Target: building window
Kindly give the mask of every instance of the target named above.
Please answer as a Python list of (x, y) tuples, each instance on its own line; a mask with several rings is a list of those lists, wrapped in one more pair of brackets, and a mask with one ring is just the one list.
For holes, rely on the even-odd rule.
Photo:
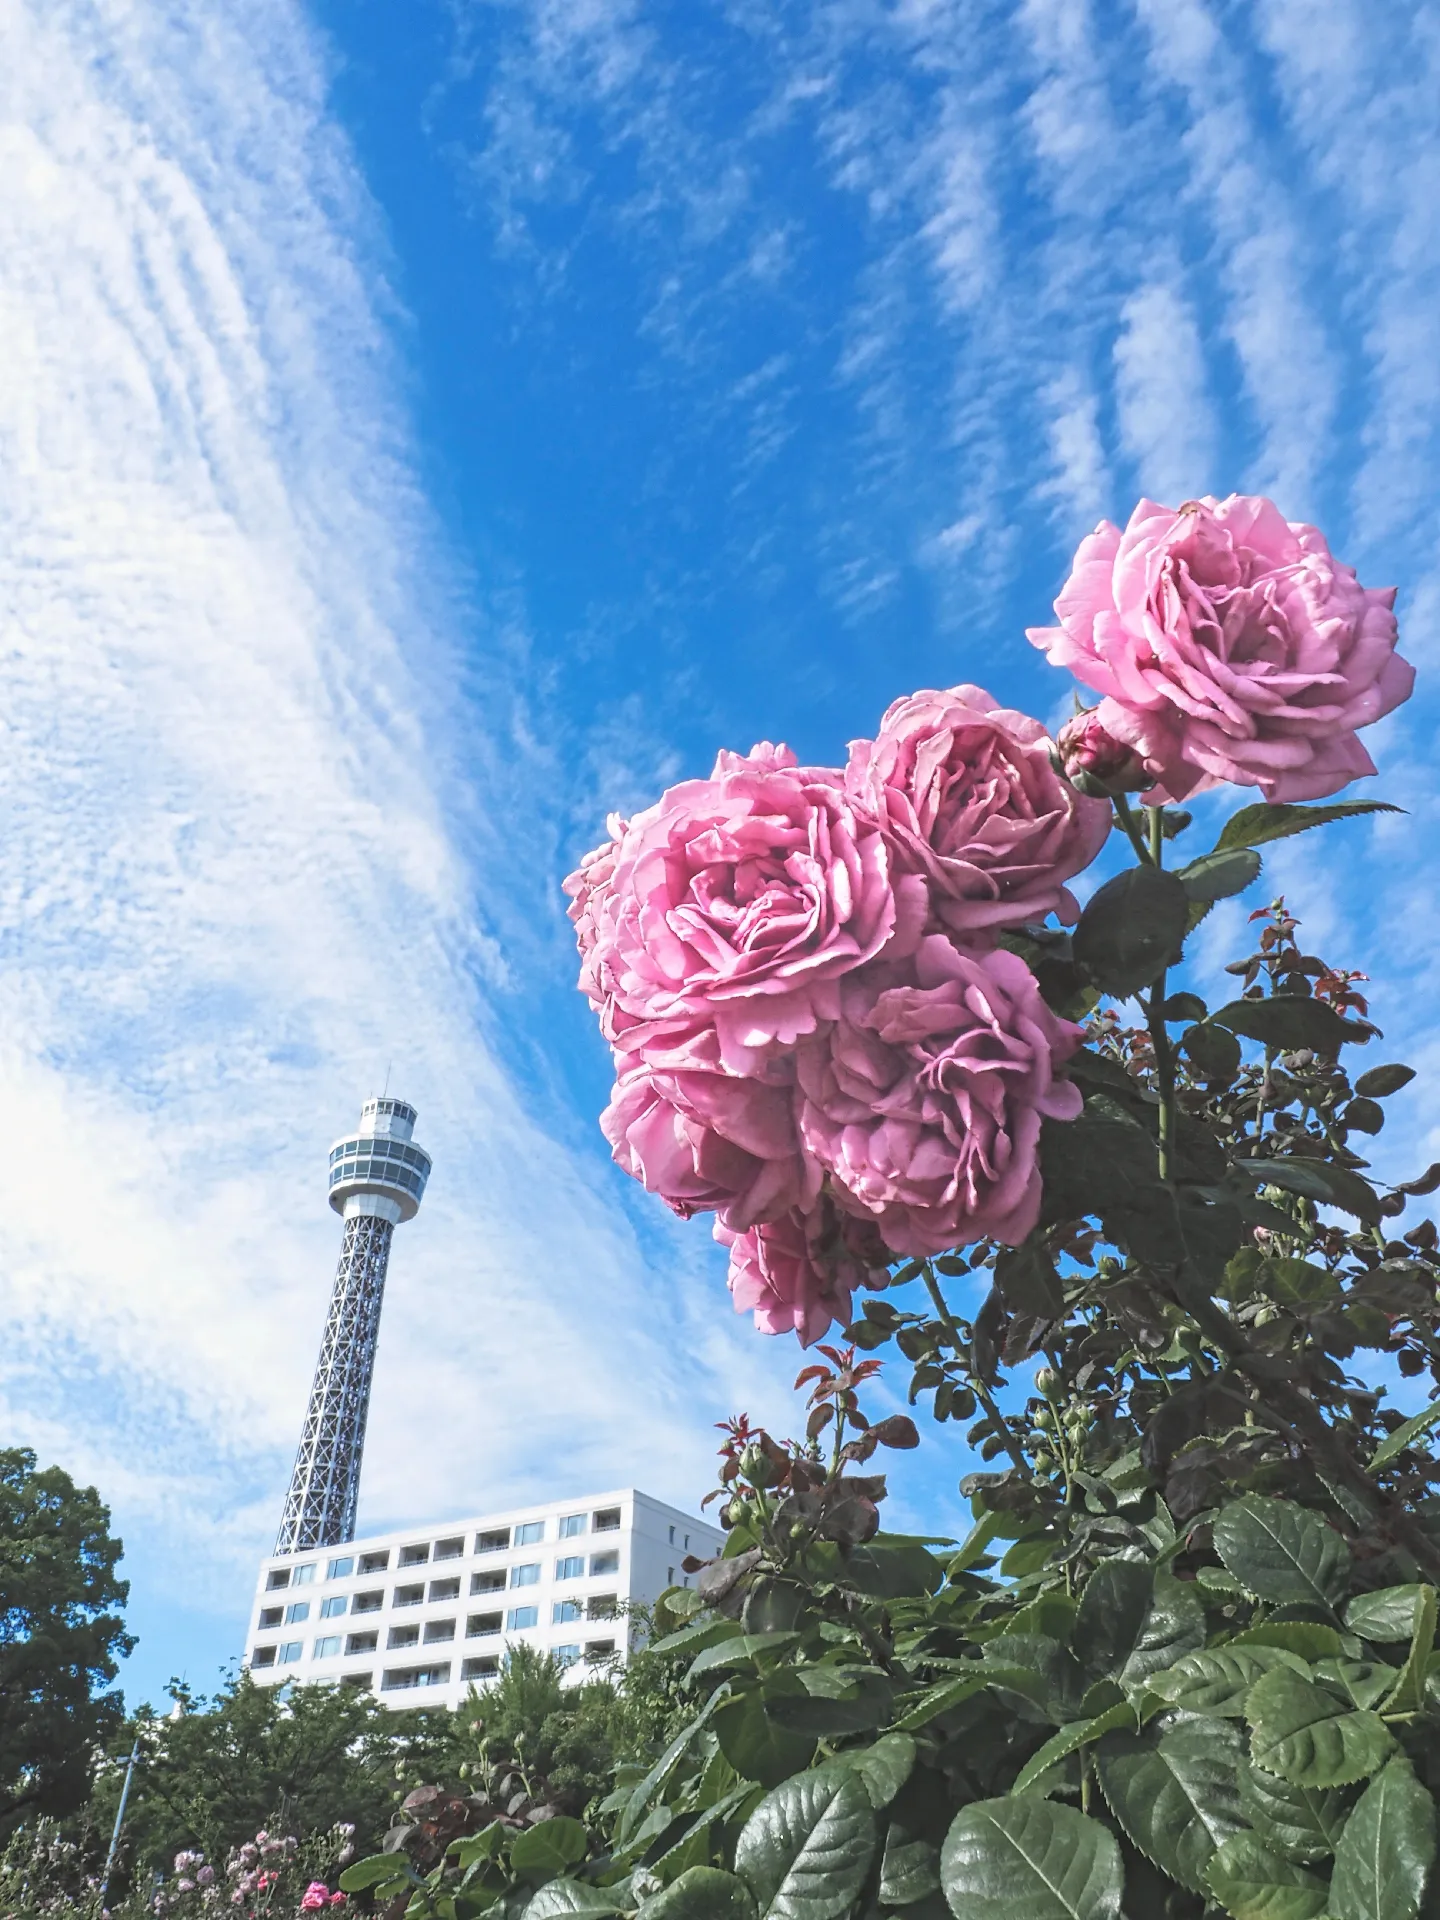
[(556, 1647), (552, 1650), (554, 1659), (563, 1667), (568, 1667), (578, 1663), (580, 1659), (580, 1646), (576, 1644), (565, 1644)]
[(378, 1639), (377, 1631), (348, 1635), (345, 1650), (347, 1656), (371, 1653), (376, 1650)]
[(690, 1537), (687, 1532), (683, 1537), (683, 1544), (686, 1551), (688, 1551), (690, 1547)]
[(314, 1658), (321, 1659), (338, 1656), (340, 1652), (341, 1640), (339, 1636), (324, 1636), (316, 1639), (314, 1643)]
[(371, 1688), (373, 1676), (370, 1672), (341, 1675), (340, 1684), (345, 1687), (364, 1690)]
[(293, 1577), (293, 1583), (297, 1585), (313, 1583), (316, 1571), (316, 1563), (308, 1563), (295, 1567)]
[(566, 1624), (579, 1620), (582, 1615), (582, 1608), (578, 1600), (565, 1600), (552, 1604), (552, 1624)]
[(401, 1549), (398, 1563), (402, 1568), (426, 1563), (430, 1556), (429, 1543), (406, 1546)]
[(585, 1645), (585, 1657), (588, 1662), (595, 1663), (613, 1658), (615, 1653), (615, 1643), (613, 1639), (589, 1640)]
[(545, 1535), (544, 1520), (520, 1524), (515, 1530), (515, 1544), (519, 1546), (533, 1544), (543, 1541)]
[(379, 1550), (366, 1553), (360, 1556), (358, 1572), (362, 1575), (371, 1574), (375, 1572), (389, 1570), (389, 1550)]
[(385, 1670), (382, 1677), (382, 1690), (397, 1690), (448, 1684), (450, 1676), (450, 1663), (436, 1666)]
[(456, 1621), (452, 1619), (427, 1622), (424, 1629), (424, 1642), (428, 1644), (451, 1641), (455, 1638)]
[(279, 1650), (279, 1660), (282, 1665), (297, 1662), (301, 1659), (303, 1651), (303, 1641), (294, 1641), (281, 1644)]
[(480, 1637), (500, 1632), (502, 1624), (502, 1616), (500, 1612), (473, 1614), (467, 1618), (466, 1629), (466, 1637)]
[(512, 1589), (538, 1584), (540, 1575), (540, 1563), (526, 1563), (514, 1566), (510, 1570), (509, 1584)]
[(621, 1509), (616, 1507), (596, 1511), (593, 1516), (593, 1530), (598, 1532), (618, 1530), (621, 1524)]
[(397, 1586), (394, 1590), (392, 1604), (397, 1607), (413, 1605), (422, 1603), (424, 1598), (424, 1584)]
[(326, 1580), (334, 1580), (351, 1576), (354, 1570), (354, 1556), (345, 1556), (328, 1561)]
[(508, 1527), (479, 1532), (476, 1536), (474, 1551), (478, 1554), (483, 1554), (507, 1550), (510, 1544), (510, 1531)]
[(499, 1656), (491, 1655), (466, 1659), (462, 1664), (461, 1675), (462, 1680), (474, 1680), (497, 1676), (499, 1671)]
[(619, 1569), (619, 1555), (617, 1550), (592, 1555), (590, 1561), (590, 1573), (592, 1577), (617, 1573)]
[(310, 1610), (309, 1601), (291, 1603), (285, 1610), (285, 1624), (295, 1624), (302, 1623), (308, 1620)]
[(277, 1568), (270, 1571), (267, 1577), (266, 1587), (271, 1591), (287, 1588), (290, 1584), (291, 1574), (290, 1568)]
[(453, 1537), (435, 1542), (434, 1559), (437, 1561), (461, 1557), (464, 1551), (464, 1537)]
[(555, 1567), (555, 1576), (557, 1580), (569, 1580), (584, 1577), (585, 1561), (583, 1555), (568, 1557), (557, 1560)]
[(278, 1627), (282, 1623), (283, 1615), (283, 1608), (279, 1606), (261, 1608), (258, 1624), (262, 1630)]
[(563, 1538), (579, 1537), (586, 1531), (586, 1517), (583, 1513), (564, 1516), (558, 1522), (558, 1537)]
[(591, 1595), (587, 1602), (586, 1617), (591, 1620), (613, 1619), (617, 1612), (617, 1596), (613, 1594)]
[(320, 1618), (325, 1619), (338, 1617), (346, 1614), (347, 1600), (345, 1596), (331, 1596), (322, 1600), (320, 1608)]
[(667, 1586), (673, 1586), (674, 1582), (674, 1567), (671, 1566), (667, 1568)]
[(672, 1545), (675, 1543), (676, 1531), (675, 1525), (671, 1524), (668, 1529), (668, 1543)]
[(387, 1639), (387, 1648), (391, 1649), (412, 1647), (419, 1643), (420, 1627), (416, 1625), (395, 1626), (389, 1629)]
[(432, 1603), (453, 1600), (459, 1596), (460, 1588), (460, 1581), (458, 1576), (440, 1580), (431, 1581), (429, 1589), (429, 1598)]
[(276, 1649), (274, 1645), (256, 1646), (252, 1651), (251, 1662), (251, 1667), (269, 1667), (275, 1663)]
[(538, 1606), (526, 1606), (512, 1609), (508, 1613), (506, 1625), (508, 1630), (515, 1631), (532, 1628), (538, 1625)]
[(472, 1573), (470, 1591), (472, 1595), (500, 1591), (505, 1588), (506, 1576), (503, 1569)]
[(355, 1594), (351, 1598), (351, 1613), (363, 1613), (379, 1610), (383, 1604), (383, 1590), (374, 1590)]

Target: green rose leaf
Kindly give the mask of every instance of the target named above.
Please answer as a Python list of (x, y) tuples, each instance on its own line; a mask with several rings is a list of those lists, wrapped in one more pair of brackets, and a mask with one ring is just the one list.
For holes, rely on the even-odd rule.
[(1368, 814), (1403, 812), (1393, 804), (1371, 800), (1364, 800), (1317, 806), (1308, 806), (1289, 803), (1260, 803), (1242, 808), (1227, 822), (1216, 843), (1216, 852), (1232, 848), (1257, 846), (1288, 837), (1334, 821)]
[(584, 1859), (588, 1850), (587, 1831), (581, 1821), (565, 1816), (557, 1816), (519, 1832), (512, 1842), (510, 1856), (512, 1865), (521, 1873), (558, 1873)]
[(1085, 1587), (1071, 1637), (1071, 1649), (1087, 1676), (1094, 1678), (1109, 1677), (1119, 1673), (1134, 1652), (1147, 1619), (1154, 1594), (1154, 1570), (1141, 1562), (1113, 1559), (1097, 1565)]
[(1196, 1893), (1205, 1890), (1205, 1868), (1218, 1846), (1245, 1825), (1236, 1781), (1245, 1750), (1238, 1730), (1219, 1719), (1181, 1719), (1157, 1739), (1149, 1735), (1117, 1734), (1107, 1737), (1097, 1754), (1096, 1768), (1106, 1800), (1130, 1840), (1171, 1878)]
[(1315, 1920), (1326, 1911), (1326, 1883), (1265, 1848), (1253, 1833), (1239, 1833), (1228, 1839), (1209, 1862), (1206, 1886), (1234, 1920)]
[(1040, 1747), (1025, 1764), (1010, 1790), (1016, 1794), (1027, 1792), (1048, 1770), (1083, 1746), (1098, 1740), (1105, 1734), (1118, 1730), (1134, 1730), (1137, 1710), (1127, 1701), (1121, 1701), (1095, 1716), (1064, 1726)]
[(1189, 899), (1178, 875), (1147, 866), (1127, 869), (1097, 889), (1084, 909), (1073, 936), (1072, 955), (1096, 985), (1116, 998), (1126, 998), (1142, 989), (1179, 958), (1187, 927)]
[(1385, 1064), (1368, 1070), (1354, 1082), (1354, 1092), (1361, 1097), (1377, 1099), (1386, 1097), (1401, 1089), (1416, 1077), (1414, 1069), (1402, 1064)]
[(1344, 1621), (1350, 1631), (1363, 1639), (1382, 1644), (1411, 1640), (1415, 1630), (1416, 1612), (1425, 1589), (1416, 1583), (1389, 1587), (1358, 1596), (1345, 1608)]
[(1417, 1712), (1424, 1706), (1429, 1665), (1434, 1647), (1437, 1611), (1436, 1589), (1427, 1585), (1422, 1587), (1419, 1604), (1416, 1609), (1410, 1648), (1403, 1668), (1392, 1692), (1384, 1703), (1384, 1711), (1392, 1713)]
[(1212, 902), (1238, 894), (1260, 874), (1261, 857), (1246, 847), (1212, 851), (1176, 871), (1191, 901)]
[(786, 1780), (763, 1798), (743, 1828), (736, 1843), (735, 1868), (749, 1887), (765, 1920), (836, 1920), (855, 1900), (868, 1874), (878, 1840), (874, 1811), (863, 1781), (852, 1771), (828, 1766)]
[(1278, 1159), (1241, 1159), (1234, 1162), (1236, 1169), (1258, 1181), (1300, 1194), (1321, 1204), (1332, 1205), (1372, 1225), (1381, 1218), (1378, 1197), (1369, 1183), (1348, 1169), (1324, 1162), (1299, 1158)]
[(882, 1859), (878, 1895), (881, 1902), (891, 1906), (906, 1906), (940, 1889), (939, 1848), (933, 1842), (916, 1838), (900, 1823), (892, 1822), (887, 1833)]
[(394, 1853), (382, 1853), (356, 1861), (342, 1872), (339, 1882), (341, 1890), (349, 1894), (384, 1885), (403, 1884), (409, 1879), (409, 1864), (405, 1855)]
[(1440, 1420), (1440, 1399), (1429, 1407), (1402, 1423), (1379, 1445), (1368, 1463), (1368, 1471), (1375, 1472), (1399, 1455), (1408, 1445)]
[(737, 1638), (741, 1632), (739, 1623), (728, 1618), (711, 1618), (689, 1624), (650, 1644), (650, 1651), (658, 1653), (697, 1653), (723, 1640)]
[(736, 1875), (705, 1865), (697, 1865), (686, 1870), (672, 1884), (643, 1902), (638, 1909), (639, 1920), (755, 1920), (755, 1903), (748, 1887)]
[(1277, 995), (1264, 999), (1233, 1001), (1209, 1016), (1212, 1022), (1238, 1035), (1284, 1051), (1306, 1048), (1334, 1057), (1345, 1043), (1367, 1041), (1372, 1030), (1366, 1023), (1347, 1020), (1322, 1001), (1296, 996)]
[(1224, 1565), (1258, 1598), (1280, 1603), (1308, 1603), (1330, 1608), (1338, 1602), (1348, 1587), (1352, 1558), (1343, 1538), (1320, 1517), (1285, 1500), (1249, 1494), (1224, 1508), (1214, 1526), (1214, 1546)]
[(1108, 1828), (1067, 1806), (1027, 1794), (971, 1804), (955, 1817), (941, 1850), (941, 1885), (956, 1920), (1118, 1920), (1123, 1881), (1119, 1846)]
[(1172, 1668), (1151, 1676), (1147, 1683), (1150, 1691), (1173, 1707), (1201, 1716), (1243, 1718), (1247, 1696), (1259, 1677), (1276, 1666), (1287, 1664), (1304, 1669), (1297, 1657), (1272, 1648), (1233, 1646), (1200, 1650), (1186, 1656)]
[(1168, 1574), (1158, 1574), (1155, 1579), (1153, 1598), (1136, 1646), (1118, 1676), (1121, 1685), (1132, 1691), (1142, 1686), (1152, 1674), (1173, 1666), (1180, 1658), (1204, 1645), (1206, 1634), (1205, 1611), (1191, 1587)]
[(1262, 1676), (1249, 1693), (1245, 1716), (1251, 1728), (1251, 1753), (1256, 1765), (1296, 1785), (1319, 1787), (1337, 1786), (1364, 1779), (1378, 1770), (1394, 1750), (1393, 1738), (1376, 1712), (1355, 1709), (1326, 1688), (1317, 1686), (1284, 1666)]
[(1334, 1920), (1415, 1920), (1436, 1849), (1436, 1809), (1431, 1795), (1416, 1779), (1407, 1761), (1396, 1757), (1370, 1783), (1353, 1810), (1338, 1841), (1328, 1909)]
[(524, 1920), (566, 1920), (566, 1916), (612, 1914), (622, 1910), (622, 1902), (615, 1890), (603, 1888), (572, 1879), (557, 1878), (549, 1881), (536, 1892), (524, 1909)]
[(1229, 1643), (1233, 1647), (1269, 1647), (1292, 1653), (1306, 1663), (1341, 1655), (1345, 1648), (1344, 1636), (1336, 1629), (1323, 1623), (1304, 1620), (1272, 1620), (1244, 1630)]
[(887, 1807), (906, 1783), (914, 1767), (917, 1749), (914, 1739), (904, 1731), (890, 1731), (868, 1748), (849, 1749), (836, 1756), (833, 1763), (853, 1768), (863, 1780), (872, 1804), (877, 1811)]
[(1301, 1865), (1324, 1860), (1333, 1853), (1346, 1819), (1348, 1796), (1340, 1790), (1296, 1786), (1246, 1763), (1241, 1767), (1239, 1779), (1242, 1806), (1266, 1847)]
[[(723, 1702), (714, 1714), (713, 1723), (721, 1750), (737, 1774), (771, 1788), (807, 1765), (815, 1752), (815, 1738), (779, 1726), (765, 1710), (765, 1699), (758, 1690), (752, 1690)], [(798, 1697), (803, 1691), (791, 1676), (785, 1676)]]

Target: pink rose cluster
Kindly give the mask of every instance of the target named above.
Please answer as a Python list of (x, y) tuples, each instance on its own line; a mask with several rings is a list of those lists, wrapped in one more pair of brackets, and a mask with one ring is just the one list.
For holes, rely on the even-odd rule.
[(1222, 782), (1258, 787), (1270, 802), (1319, 800), (1377, 769), (1356, 733), (1409, 698), (1415, 672), (1396, 651), (1395, 590), (1364, 588), (1313, 525), (1287, 522), (1268, 498), (1234, 495), (1189, 501), (1176, 510), (1142, 499), (1123, 531), (1106, 521), (1083, 541), (1055, 609), (1060, 625), (1028, 630), (1031, 641), (1104, 698), (1082, 726), (1061, 735), (1066, 764), (1120, 791), (1148, 785), (1152, 801), (1176, 801)]
[(581, 957), (580, 981), (615, 1055), (616, 1085), (601, 1124), (619, 1165), (683, 1216), (711, 1210), (729, 1254), (733, 1302), (767, 1332), (795, 1331), (807, 1345), (849, 1314), (853, 1288), (883, 1282), (891, 1258), (931, 1254), (988, 1237), (1018, 1242), (1036, 1223), (1041, 1193), (1036, 1149), (1043, 1119), (1075, 1117), (1081, 1096), (1058, 1072), (1082, 1036), (1048, 1010), (1026, 965), (995, 942), (999, 930), (1054, 913), (1070, 924), (1078, 912), (1066, 882), (1092, 862), (1109, 833), (1109, 802), (1082, 794), (1059, 773), (1045, 729), (970, 685), (896, 701), (874, 739), (853, 742), (845, 769), (802, 767), (786, 748), (763, 743), (746, 756), (722, 752), (709, 778), (680, 783), (628, 822), (612, 818), (609, 839), (566, 881)]

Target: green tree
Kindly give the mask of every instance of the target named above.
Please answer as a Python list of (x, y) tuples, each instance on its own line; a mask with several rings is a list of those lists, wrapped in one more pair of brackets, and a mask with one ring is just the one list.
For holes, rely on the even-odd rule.
[(134, 1645), (120, 1615), (129, 1586), (114, 1573), (123, 1545), (109, 1534), (109, 1512), (93, 1488), (80, 1488), (57, 1466), (39, 1470), (32, 1450), (0, 1449), (0, 1823), (11, 1825), (29, 1813), (66, 1813), (86, 1800), (97, 1751), (122, 1719), (121, 1695), (106, 1688), (117, 1677), (116, 1659)]
[(130, 1742), (139, 1733), (142, 1756), (126, 1817), (126, 1856), (131, 1875), (167, 1869), (176, 1851), (199, 1848), (216, 1863), (266, 1825), (302, 1837), (345, 1821), (355, 1826), (357, 1843), (368, 1847), (383, 1835), (407, 1770), (442, 1770), (451, 1747), (450, 1715), (442, 1711), (390, 1712), (366, 1693), (342, 1686), (258, 1687), (243, 1673), (210, 1698), (171, 1685), (182, 1712), (172, 1719), (144, 1709), (111, 1741), (109, 1762), (96, 1786), (92, 1817), (102, 1829), (113, 1819)]

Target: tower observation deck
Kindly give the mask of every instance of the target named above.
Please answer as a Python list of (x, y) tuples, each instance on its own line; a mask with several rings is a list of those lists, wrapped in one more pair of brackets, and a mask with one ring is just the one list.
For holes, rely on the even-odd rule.
[(282, 1555), (340, 1543), (353, 1539), (366, 1422), (385, 1281), (394, 1229), (417, 1213), (431, 1169), (431, 1159), (412, 1140), (416, 1109), (397, 1099), (373, 1098), (365, 1103), (356, 1134), (336, 1141), (329, 1154), (329, 1201), (343, 1219), (343, 1238), (325, 1330), (275, 1550)]

